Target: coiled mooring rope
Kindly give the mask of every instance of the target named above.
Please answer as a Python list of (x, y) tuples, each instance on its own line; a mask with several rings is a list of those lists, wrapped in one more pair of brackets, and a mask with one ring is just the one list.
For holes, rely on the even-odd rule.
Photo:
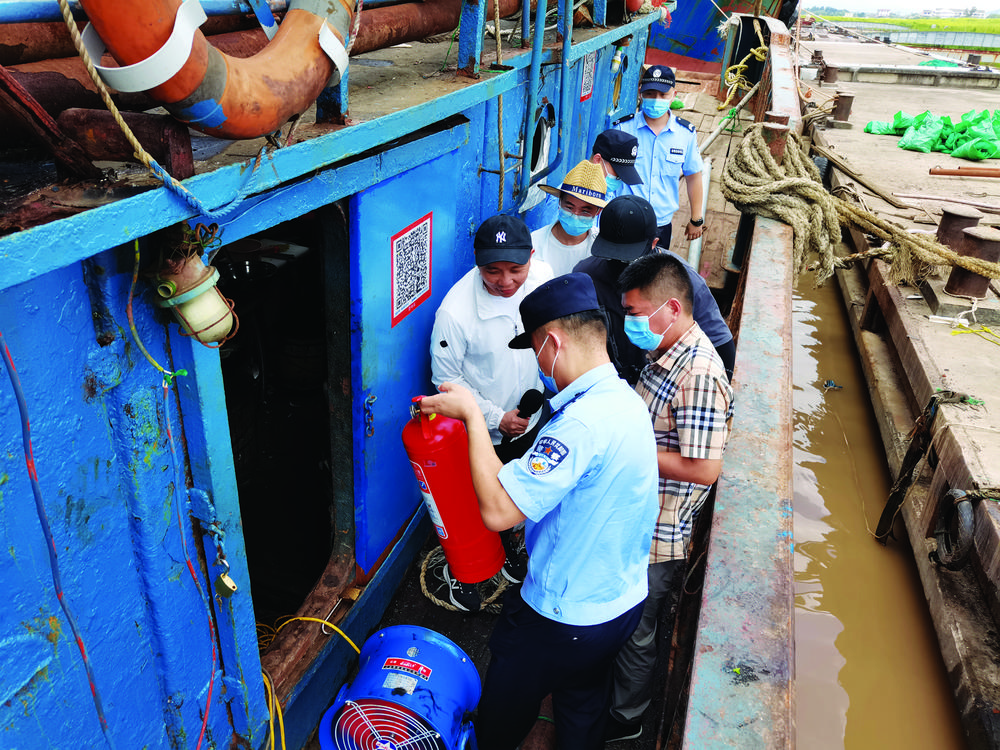
[[(442, 569), (445, 563), (444, 551), (440, 546), (436, 546), (427, 553), (421, 564), (420, 578), (421, 592), (433, 603), (445, 609), (456, 612), (461, 610), (448, 602), (436, 596), (428, 582), (428, 570), (437, 577), (439, 581), (443, 581)], [(509, 588), (509, 584), (502, 574), (498, 573), (490, 579), (476, 585), (481, 595), (485, 594), (481, 602), (480, 610), (494, 614), (499, 614), (501, 607), (500, 596)]]
[[(793, 270), (797, 278), (804, 268), (807, 256), (815, 255), (819, 257), (817, 283), (821, 284), (833, 275), (835, 268), (846, 267), (859, 260), (876, 257), (891, 263), (887, 281), (893, 284), (918, 283), (932, 274), (938, 265), (957, 266), (990, 279), (1000, 278), (1000, 264), (961, 255), (936, 241), (933, 235), (912, 234), (903, 227), (883, 219), (863, 207), (829, 194), (822, 184), (818, 168), (805, 154), (796, 135), (789, 132), (783, 163), (779, 165), (771, 154), (763, 135), (763, 123), (749, 126), (735, 153), (726, 162), (721, 183), (723, 194), (741, 212), (757, 214), (789, 224), (793, 230)], [(884, 246), (838, 258), (834, 251), (839, 242), (841, 225), (854, 226), (884, 242)]]

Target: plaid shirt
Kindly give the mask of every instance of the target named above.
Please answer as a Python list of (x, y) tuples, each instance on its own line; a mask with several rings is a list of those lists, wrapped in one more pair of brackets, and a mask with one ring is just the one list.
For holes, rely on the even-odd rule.
[[(694, 459), (721, 459), (731, 428), (733, 412), (733, 394), (721, 362), (710, 341), (695, 322), (658, 360), (649, 362), (643, 371), (635, 390), (647, 402), (658, 447)], [(708, 493), (709, 487), (660, 477), (658, 481), (660, 509), (651, 549), (650, 564), (684, 558), (694, 520)]]

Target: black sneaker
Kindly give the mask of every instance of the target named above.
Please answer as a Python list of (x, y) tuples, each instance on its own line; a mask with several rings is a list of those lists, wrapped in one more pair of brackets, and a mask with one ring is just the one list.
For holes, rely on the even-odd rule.
[(524, 543), (524, 532), (523, 528), (516, 530), (507, 530), (499, 533), (506, 555), (505, 560), (501, 570), (503, 577), (511, 583), (521, 583), (527, 575), (528, 561)]
[(481, 598), (477, 587), (473, 584), (463, 583), (452, 577), (446, 563), (443, 568), (444, 578), (448, 585), (448, 598), (451, 604), (462, 611), (473, 612), (479, 612), (481, 605)]
[(642, 727), (641, 723), (629, 724), (624, 723), (611, 716), (607, 721), (605, 732), (605, 743), (609, 743), (639, 738), (642, 733)]
[(504, 562), (501, 571), (504, 578), (511, 583), (517, 584), (522, 582), (526, 576), (527, 572), (527, 560), (523, 558), (518, 558), (512, 559), (508, 557)]

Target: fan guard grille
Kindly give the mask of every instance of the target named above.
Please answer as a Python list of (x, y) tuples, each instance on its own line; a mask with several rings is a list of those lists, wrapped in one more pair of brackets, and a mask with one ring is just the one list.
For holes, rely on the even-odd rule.
[(332, 732), (334, 747), (338, 750), (449, 750), (439, 733), (424, 719), (405, 707), (382, 700), (370, 698), (355, 701), (347, 700), (334, 717)]

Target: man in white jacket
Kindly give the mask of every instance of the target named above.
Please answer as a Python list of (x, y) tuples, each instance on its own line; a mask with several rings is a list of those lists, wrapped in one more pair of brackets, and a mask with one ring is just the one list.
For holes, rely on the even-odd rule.
[[(533, 249), (529, 230), (521, 218), (498, 214), (483, 222), (474, 238), (475, 266), (448, 291), (437, 312), (431, 338), (432, 381), (437, 388), (444, 382), (458, 383), (470, 390), (484, 416), (496, 454), (505, 463), (522, 456), (531, 446), (541, 425), (543, 413), (541, 393), (543, 389), (536, 361), (531, 350), (516, 350), (508, 348), (508, 341), (524, 331), (519, 311), (519, 304), (529, 292), (553, 277), (552, 269), (544, 262), (532, 259)], [(526, 563), (515, 554), (509, 533), (501, 533), (509, 558), (504, 567), (504, 575), (512, 580), (522, 580)], [(533, 404), (535, 411), (528, 417), (517, 416), (524, 394), (533, 389), (538, 392)], [(455, 591), (453, 597), (461, 597), (462, 591)]]

